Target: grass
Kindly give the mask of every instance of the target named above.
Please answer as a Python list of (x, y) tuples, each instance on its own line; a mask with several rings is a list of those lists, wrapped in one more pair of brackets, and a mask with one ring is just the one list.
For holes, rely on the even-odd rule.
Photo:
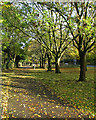
[(45, 85), (49, 87), (49, 89), (52, 89), (59, 98), (65, 100), (63, 101), (70, 103), (68, 104), (72, 104), (75, 107), (80, 109), (80, 110), (86, 114), (89, 114), (90, 118), (92, 115), (93, 117), (95, 113), (94, 112), (94, 102), (95, 96), (94, 79), (94, 71), (95, 73), (94, 69), (91, 68), (91, 70), (89, 67), (86, 75), (86, 81), (84, 82), (77, 82), (77, 81), (79, 78), (79, 69), (73, 68), (75, 69), (69, 68), (71, 69), (67, 68), (65, 69), (61, 69), (62, 73), (60, 74), (56, 74), (52, 72), (49, 72), (49, 73), (42, 71), (44, 72), (37, 74), (39, 73), (35, 73), (35, 76), (42, 81)]
[[(49, 91), (50, 89), (53, 94), (55, 93), (56, 94), (58, 98), (62, 99), (64, 102), (69, 104), (77, 108), (85, 114), (89, 115), (90, 119), (91, 118), (95, 116), (94, 109), (95, 105), (94, 101), (95, 97), (94, 77), (94, 75), (96, 71), (94, 71), (94, 68), (88, 68), (88, 71), (86, 73), (86, 81), (84, 82), (77, 82), (79, 78), (79, 68), (61, 68), (61, 73), (59, 74), (55, 74), (54, 71), (50, 72), (46, 72), (45, 70), (38, 69), (34, 70), (30, 69), (29, 70), (25, 69), (24, 70), (20, 69), (15, 69), (8, 72), (10, 73), (7, 73), (3, 72), (3, 76), (4, 74), (7, 75), (5, 76), (10, 78), (10, 77), (14, 76), (14, 72), (20, 77), (24, 77), (24, 75), (26, 79), (29, 78), (33, 78), (37, 81), (41, 81), (46, 87)], [(13, 74), (12, 72), (13, 70)], [(26, 83), (27, 85), (27, 82)]]

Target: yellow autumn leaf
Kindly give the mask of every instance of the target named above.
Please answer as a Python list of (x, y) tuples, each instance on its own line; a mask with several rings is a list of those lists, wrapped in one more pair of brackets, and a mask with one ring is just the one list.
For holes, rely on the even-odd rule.
[(41, 115), (35, 114), (33, 115), (40, 117), (41, 117)]
[(46, 116), (47, 114), (47, 112), (43, 112), (45, 113)]
[(38, 115), (38, 117), (41, 117), (41, 115)]
[(54, 115), (53, 118), (56, 118)]
[(54, 111), (51, 112), (54, 113)]
[(12, 111), (15, 112), (16, 112), (16, 110)]
[(59, 106), (56, 106), (57, 109)]

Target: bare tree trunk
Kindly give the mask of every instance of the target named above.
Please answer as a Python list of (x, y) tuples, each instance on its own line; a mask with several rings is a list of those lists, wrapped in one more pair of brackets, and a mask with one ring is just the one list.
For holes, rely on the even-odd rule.
[(8, 59), (7, 57), (6, 69), (9, 69), (10, 68), (9, 63), (10, 63), (10, 59), (9, 50), (8, 52), (8, 57), (7, 55)]
[(45, 62), (43, 57), (40, 57), (40, 68), (44, 68), (45, 64), (44, 66)]
[(44, 68), (44, 58), (42, 56), (41, 64), (41, 68)]
[(19, 68), (19, 63), (18, 65), (19, 61), (16, 61), (15, 64), (16, 64), (16, 68)]
[(40, 59), (40, 69), (42, 67), (41, 62), (41, 56)]
[(48, 64), (48, 70), (46, 71), (51, 71), (51, 57), (47, 52)]
[(55, 60), (55, 73), (61, 73), (59, 68), (60, 64), (60, 58), (56, 57)]
[(10, 59), (8, 58), (6, 65), (6, 69), (10, 69), (9, 68)]
[(19, 67), (20, 56), (18, 54), (15, 59), (15, 62), (16, 68), (20, 68)]
[(85, 81), (86, 68), (86, 54), (81, 52), (80, 55), (80, 74), (79, 81)]
[(15, 68), (15, 63), (16, 55), (14, 55), (12, 66), (12, 68)]

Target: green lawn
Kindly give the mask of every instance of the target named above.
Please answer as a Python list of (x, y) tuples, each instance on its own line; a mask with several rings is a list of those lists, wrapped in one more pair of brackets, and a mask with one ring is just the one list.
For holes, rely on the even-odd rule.
[[(14, 76), (14, 74), (12, 74), (12, 72), (15, 73), (14, 72), (19, 76), (21, 77), (24, 76), (28, 77), (33, 78), (38, 81), (40, 81), (45, 85), (48, 90), (51, 90), (51, 92), (56, 94), (58, 98), (62, 99), (65, 102), (63, 103), (67, 103), (75, 107), (75, 108), (79, 108), (79, 110), (88, 115), (92, 118), (95, 115), (94, 110), (95, 93), (94, 82), (94, 75), (96, 71), (94, 71), (94, 68), (88, 68), (88, 70), (86, 74), (86, 81), (84, 82), (77, 82), (79, 78), (79, 68), (61, 68), (61, 72), (60, 74), (56, 74), (54, 71), (50, 72), (46, 72), (46, 70), (40, 69), (33, 70), (31, 69), (23, 69), (25, 70), (20, 69), (16, 69), (9, 71), (8, 77), (9, 76)], [(4, 75), (4, 72), (3, 73)], [(10, 73), (11, 71), (11, 74)], [(26, 79), (27, 81), (27, 78)], [(27, 82), (26, 83), (27, 85)]]
[(49, 89), (52, 89), (59, 98), (64, 100), (64, 101), (69, 103), (70, 104), (71, 104), (77, 108), (78, 108), (83, 112), (87, 114), (91, 114), (88, 116), (94, 116), (95, 112), (94, 114), (94, 106), (95, 96), (94, 79), (95, 81), (94, 76), (95, 73), (94, 69), (90, 68), (88, 68), (88, 70), (86, 74), (86, 81), (84, 82), (77, 82), (77, 81), (79, 77), (79, 69), (73, 68), (75, 69), (71, 68), (64, 68), (66, 69), (61, 69), (62, 73), (60, 74), (56, 74), (53, 72), (47, 72), (43, 71), (40, 73), (36, 73), (34, 74), (36, 78), (41, 80), (46, 86), (48, 86)]

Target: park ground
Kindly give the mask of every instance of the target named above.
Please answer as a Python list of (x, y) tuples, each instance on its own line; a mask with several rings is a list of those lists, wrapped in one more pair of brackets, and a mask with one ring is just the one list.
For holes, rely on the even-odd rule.
[(56, 74), (53, 69), (53, 71), (49, 72), (48, 73), (46, 69), (38, 69), (26, 68), (28, 69), (22, 68), (17, 68), (8, 70), (4, 70), (2, 73), (2, 118), (47, 118), (45, 119), (52, 118), (95, 118), (95, 91), (94, 82), (95, 84), (94, 78), (96, 68), (92, 67), (88, 68), (88, 69), (86, 73), (86, 81), (82, 82), (78, 82), (79, 76), (79, 68), (61, 68), (61, 74)]

